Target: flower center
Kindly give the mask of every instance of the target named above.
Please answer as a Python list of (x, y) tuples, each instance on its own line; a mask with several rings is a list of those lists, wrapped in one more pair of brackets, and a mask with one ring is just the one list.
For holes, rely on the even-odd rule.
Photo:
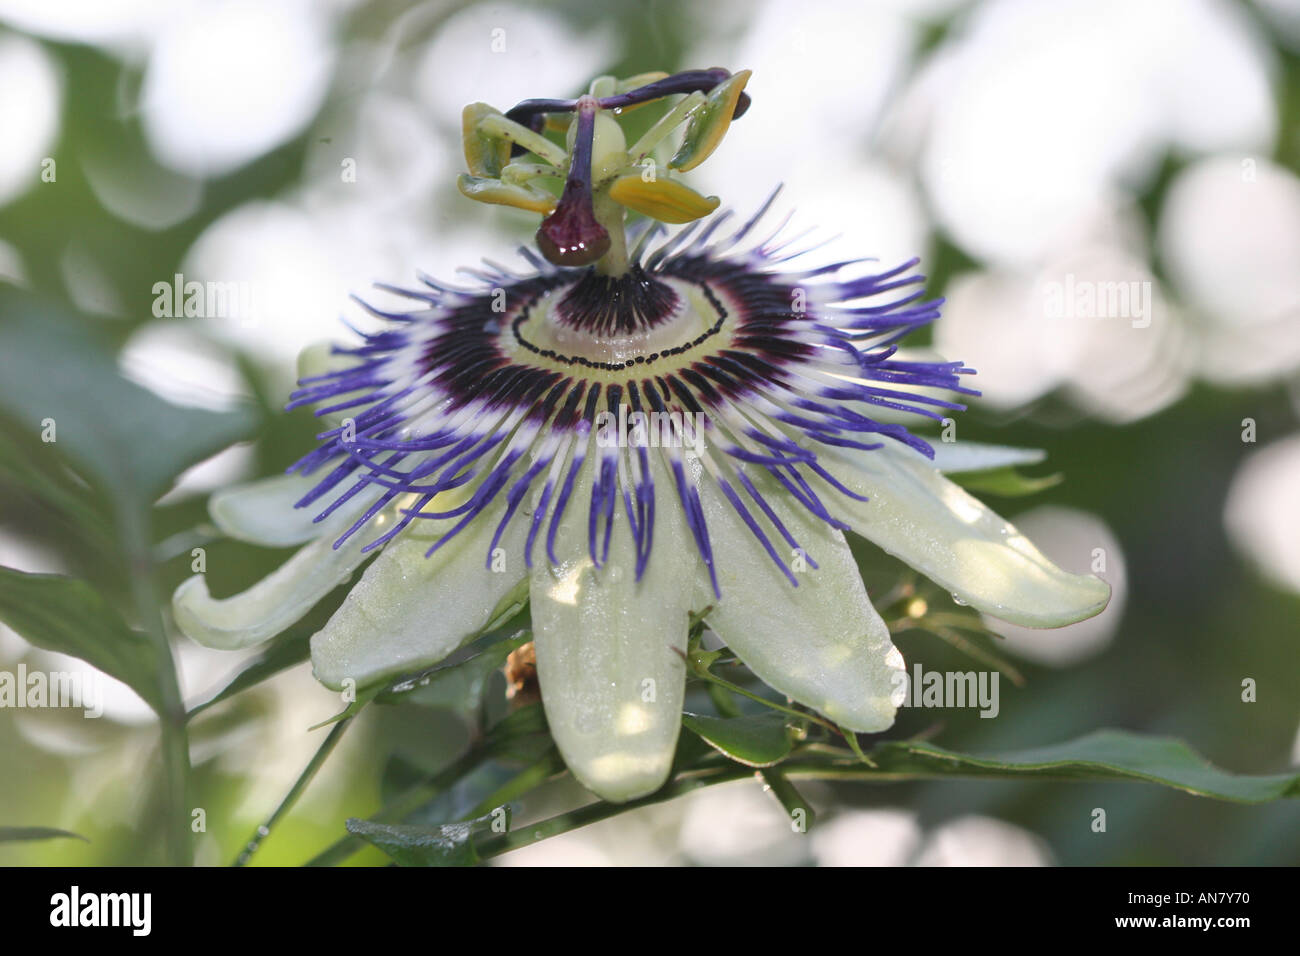
[(620, 276), (605, 276), (591, 269), (555, 304), (554, 317), (559, 324), (595, 335), (628, 335), (651, 329), (672, 318), (679, 309), (682, 300), (669, 284), (656, 277), (649, 276), (637, 265)]
[(523, 303), (501, 333), (502, 348), (508, 353), (526, 352), (529, 362), (572, 372), (572, 366), (614, 372), (671, 359), (680, 366), (686, 354), (702, 346), (721, 331), (728, 317), (728, 310), (709, 284), (675, 277), (651, 277), (638, 268), (616, 278), (590, 272), (576, 283), (545, 289)]

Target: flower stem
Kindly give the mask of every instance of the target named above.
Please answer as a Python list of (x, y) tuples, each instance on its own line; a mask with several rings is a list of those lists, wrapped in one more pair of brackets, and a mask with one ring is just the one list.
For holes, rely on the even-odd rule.
[(353, 718), (345, 718), (334, 725), (314, 755), (275, 810), (257, 830), (231, 866), (241, 867), (247, 864), (271, 830), (296, 802), (329, 756)]
[[(599, 801), (517, 829), (479, 844), (477, 850), (479, 860), (486, 860), (638, 808), (668, 801), (702, 788), (754, 777), (763, 779), (763, 773), (752, 768), (729, 763), (717, 767), (683, 774), (648, 796), (621, 805)], [(780, 776), (788, 785), (788, 778), (816, 780), (850, 780), (860, 782), (893, 782), (915, 779), (929, 779), (937, 775), (880, 772), (859, 764), (842, 767), (802, 764), (791, 762), (780, 765)], [(791, 805), (808, 811), (807, 823), (812, 821), (812, 810), (791, 786), (776, 795), (791, 801)]]
[(160, 742), (165, 783), (168, 862), (175, 866), (190, 866), (193, 861), (189, 791), (190, 762), (186, 711), (183, 703), (170, 643), (163, 625), (154, 579), (154, 562), (144, 522), (138, 515), (128, 514), (122, 522), (122, 535), (131, 566), (131, 590), (139, 625), (144, 628), (154, 648), (158, 668)]
[(731, 764), (701, 774), (678, 778), (647, 797), (621, 804), (616, 804), (599, 801), (566, 813), (518, 829), (491, 840), (485, 841), (477, 847), (479, 859), (485, 860), (571, 830), (615, 816), (632, 809), (664, 802), (701, 788), (720, 783), (743, 779), (756, 775), (752, 768)]

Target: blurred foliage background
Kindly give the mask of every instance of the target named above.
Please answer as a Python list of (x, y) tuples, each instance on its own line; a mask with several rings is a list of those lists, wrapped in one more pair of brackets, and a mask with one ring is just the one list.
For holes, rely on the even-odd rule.
[[(1107, 726), (1180, 736), (1222, 767), (1261, 774), (1300, 764), (1300, 178), (1300, 6), (1291, 0), (1126, 3), (927, 0), (507, 4), (373, 0), (133, 0), (123, 3), (0, 1), (0, 420), (0, 566), (80, 577), (104, 604), (140, 626), (191, 571), (192, 548), (203, 547), (214, 594), (242, 590), (288, 556), (216, 537), (204, 510), (213, 487), (280, 470), (313, 444), (309, 413), (281, 414), (299, 348), (369, 321), (347, 294), (508, 255), (536, 226), (528, 215), (474, 205), (456, 193), (461, 105), (577, 94), (591, 76), (719, 65), (753, 69), (753, 106), (696, 182), (743, 212), (781, 182), (797, 222), (844, 235), (836, 250), (897, 261), (918, 254), (947, 306), (933, 343), (977, 368), (985, 396), (957, 419), (960, 437), (1044, 448), (1064, 482), (1030, 499), (989, 499), (1061, 562), (1086, 571), (1093, 548), (1104, 548), (1116, 601), (1100, 619), (1057, 632), (1007, 635), (1026, 686), (1002, 685), (1001, 713), (904, 711), (890, 737), (927, 732), (947, 748), (982, 751), (1043, 745)], [(506, 862), (1257, 864), (1300, 863), (1300, 816), (1293, 803), (1241, 807), (1138, 784), (1068, 784), (1033, 781), (808, 787), (823, 822), (800, 837), (757, 783), (742, 782), (614, 819), (506, 858)], [(156, 717), (133, 690), (108, 678), (103, 718), (68, 710), (0, 710), (0, 825), (61, 827), (89, 838), (0, 844), (0, 863), (149, 863), (163, 861), (163, 758)], [(311, 680), (304, 647), (341, 592), (288, 634), (269, 682), (204, 710), (189, 722), (199, 863), (231, 861), (308, 762), (338, 701)], [(296, 865), (339, 838), (344, 816), (369, 816), (394, 788), (453, 759), (473, 732), (463, 714), (411, 704), (369, 708), (255, 861)], [(1042, 291), (1068, 281), (1149, 283), (1149, 318), (1044, 316)], [(160, 633), (175, 657), (185, 706), (208, 701), (246, 661)], [(242, 314), (168, 315), (174, 276), (239, 289)], [(0, 670), (85, 669), (0, 628)], [(971, 669), (971, 659), (929, 634), (901, 635), (904, 657), (931, 670)], [(581, 792), (564, 783), (533, 796), (531, 813), (572, 805)], [(870, 593), (889, 588), (898, 570), (863, 550)], [(1107, 809), (1107, 833), (1089, 828), (1095, 807)], [(57, 442), (41, 441), (45, 419), (56, 422)], [(1256, 681), (1257, 700), (1242, 702), (1244, 679)], [(456, 795), (426, 814), (446, 820)], [(500, 676), (486, 691), (500, 709)]]

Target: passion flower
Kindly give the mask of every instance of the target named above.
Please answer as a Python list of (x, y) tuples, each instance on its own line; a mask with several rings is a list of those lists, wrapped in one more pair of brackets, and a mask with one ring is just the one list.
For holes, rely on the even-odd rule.
[[(529, 604), (538, 678), (551, 733), (574, 776), (607, 800), (628, 800), (657, 789), (668, 776), (681, 721), (688, 619), (708, 608), (707, 625), (765, 683), (854, 732), (884, 731), (906, 693), (903, 661), (863, 585), (845, 533), (863, 536), (982, 612), (1029, 627), (1059, 626), (1096, 614), (1109, 598), (1105, 582), (1058, 569), (1008, 523), (942, 475), (930, 444), (887, 416), (901, 411), (940, 420), (957, 410), (971, 368), (899, 355), (899, 340), (940, 313), (911, 262), (865, 272), (861, 258), (800, 269), (801, 240), (764, 225), (772, 200), (740, 224), (674, 176), (703, 162), (747, 104), (744, 73), (711, 70), (595, 81), (589, 95), (573, 100), (529, 100), (504, 114), (479, 103), (465, 109), (466, 196), (532, 210), (544, 216), (524, 272), (486, 264), (469, 288), (425, 280), (411, 312), (377, 312), (387, 325), (355, 345), (312, 354), (290, 406), (314, 405), (333, 425), (290, 475), (217, 494), (210, 507), (217, 523), (232, 535), (273, 545), (305, 545), (286, 565), (241, 595), (213, 600), (201, 575), (184, 583), (173, 598), (178, 625), (195, 640), (217, 647), (245, 647), (278, 635), (373, 555), (374, 559), (311, 645), (314, 674), (329, 688), (362, 687), (436, 665), (526, 595)], [(630, 148), (619, 123), (626, 111), (666, 97), (680, 99)], [(651, 157), (681, 123), (683, 141), (662, 171)], [(690, 223), (666, 238), (661, 222)], [(629, 231), (627, 210), (647, 217)], [(559, 198), (541, 186), (563, 181)], [(566, 147), (545, 136), (564, 131)]]

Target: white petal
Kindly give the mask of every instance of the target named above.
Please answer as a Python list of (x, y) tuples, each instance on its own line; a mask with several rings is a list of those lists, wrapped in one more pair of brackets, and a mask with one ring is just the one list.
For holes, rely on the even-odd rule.
[(321, 340), (308, 345), (299, 352), (296, 365), (297, 374), (299, 379), (313, 378), (355, 364), (355, 360), (350, 356), (334, 354), (335, 343), (330, 340)]
[[(906, 689), (903, 657), (891, 644), (888, 628), (872, 606), (843, 534), (801, 509), (786, 503), (781, 489), (758, 483), (770, 505), (808, 557), (819, 566), (795, 571), (799, 586), (792, 586), (716, 486), (707, 477), (700, 485), (701, 498), (718, 572), (720, 600), (705, 586), (696, 603), (715, 605), (706, 622), (767, 685), (822, 713), (848, 729), (875, 733), (891, 726)], [(794, 558), (791, 549), (763, 519), (760, 523), (789, 565)], [(761, 520), (757, 507), (746, 501), (751, 514)]]
[(871, 499), (865, 503), (847, 497), (820, 480), (813, 482), (831, 513), (852, 526), (853, 530), (922, 573), (966, 603), (994, 617), (1029, 627), (1054, 627), (1085, 619), (1101, 611), (1109, 599), (1109, 585), (1094, 576), (1067, 573), (1048, 560), (1024, 535), (913, 452), (887, 440), (882, 448), (873, 451), (819, 450), (821, 464), (844, 486)]
[(651, 557), (640, 581), (636, 581), (634, 543), (620, 502), (607, 563), (597, 570), (588, 554), (586, 506), (590, 499), (590, 463), (577, 483), (556, 540), (557, 567), (552, 568), (540, 548), (531, 575), (530, 593), (538, 674), (550, 730), (566, 762), (579, 781), (605, 799), (621, 803), (657, 790), (669, 775), (680, 725), (685, 676), (684, 652), (692, 593), (699, 563), (670, 478), (653, 452), (657, 508)]
[[(304, 476), (295, 474), (277, 476), (220, 490), (212, 495), (209, 502), (209, 513), (217, 527), (229, 537), (270, 547), (288, 547), (304, 543), (322, 535), (323, 526), (313, 520), (329, 502), (306, 508), (295, 508), (294, 504), (310, 491), (320, 480), (321, 476)], [(357, 507), (373, 503), (373, 495), (361, 501), (358, 494), (358, 503), (348, 513), (357, 513)]]
[(278, 634), (296, 622), (335, 587), (349, 579), (354, 569), (368, 557), (360, 549), (377, 536), (389, 516), (379, 515), (369, 526), (353, 535), (337, 550), (332, 544), (345, 527), (332, 520), (320, 538), (299, 550), (288, 562), (247, 590), (226, 599), (212, 599), (203, 574), (191, 577), (178, 587), (172, 599), (175, 620), (182, 632), (202, 645), (223, 649), (239, 649), (262, 642)]
[(415, 671), (437, 664), (494, 619), (500, 604), (526, 576), (522, 553), (527, 524), (525, 515), (516, 514), (504, 533), (489, 567), (489, 547), (504, 506), (493, 506), (428, 558), (425, 554), (441, 533), (453, 526), (458, 519), (420, 520), (386, 546), (326, 625), (310, 639), (314, 675), (325, 685), (339, 690), (349, 678), (360, 688), (385, 678)]
[[(1045, 459), (1045, 452), (1041, 450), (967, 441), (946, 442), (942, 441), (930, 441), (935, 454), (931, 464), (942, 473), (960, 473), (1039, 463)], [(904, 450), (911, 451), (905, 446), (898, 446)]]

